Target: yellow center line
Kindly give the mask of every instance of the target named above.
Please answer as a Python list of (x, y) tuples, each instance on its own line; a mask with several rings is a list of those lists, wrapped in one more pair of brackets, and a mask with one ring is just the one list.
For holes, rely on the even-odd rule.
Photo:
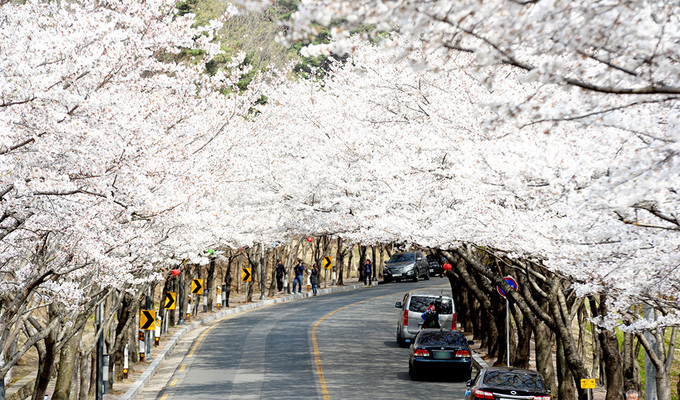
[[(328, 313), (314, 324), (312, 332), (312, 339), (315, 364), (317, 368), (317, 374), (319, 378), (319, 381), (323, 398), (326, 400), (330, 399), (321, 362), (318, 344), (316, 335), (318, 326), (327, 318), (340, 311), (366, 302), (390, 296), (393, 296), (397, 293), (393, 293), (371, 298), (347, 305)], [(421, 290), (431, 290), (432, 288), (444, 286), (449, 286), (448, 281), (446, 284), (438, 285), (431, 287), (412, 290), (412, 291)]]
[(183, 372), (186, 368), (188, 364), (182, 364), (178, 372)]
[(167, 399), (169, 395), (167, 394), (163, 395), (160, 399), (161, 400), (165, 400)]
[(173, 387), (177, 384), (178, 380), (176, 377), (175, 379), (173, 379), (169, 385), (169, 387)]
[(279, 303), (275, 303), (264, 306), (229, 315), (219, 320), (214, 322), (212, 326), (205, 330), (198, 338), (196, 342), (190, 352), (186, 357), (189, 358), (193, 357), (194, 354), (200, 344), (209, 331), (216, 327), (219, 323), (237, 316), (240, 316), (251, 311), (257, 310), (261, 310), (265, 308), (270, 307)]

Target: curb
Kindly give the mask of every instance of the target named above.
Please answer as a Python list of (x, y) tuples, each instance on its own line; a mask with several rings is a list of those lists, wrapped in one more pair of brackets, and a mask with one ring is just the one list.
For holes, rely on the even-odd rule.
[[(292, 295), (287, 295), (273, 299), (268, 299), (257, 302), (223, 310), (206, 317), (200, 320), (193, 322), (173, 335), (172, 339), (167, 343), (163, 349), (124, 395), (120, 397), (120, 400), (133, 400), (142, 392), (144, 388), (157, 372), (165, 358), (174, 348), (183, 335), (199, 326), (204, 325), (232, 314), (237, 314), (244, 311), (293, 300), (312, 296), (312, 292), (305, 292), (304, 294)], [(319, 295), (341, 292), (363, 288), (363, 284), (354, 284), (356, 285), (339, 286), (317, 290)]]
[(479, 370), (483, 369), (488, 367), (488, 365), (478, 354), (473, 352), (472, 355), (472, 363), (475, 368)]

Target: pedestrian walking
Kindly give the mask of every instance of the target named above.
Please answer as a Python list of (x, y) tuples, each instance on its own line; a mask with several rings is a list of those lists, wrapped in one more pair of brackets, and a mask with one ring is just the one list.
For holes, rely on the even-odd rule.
[(280, 258), (277, 262), (277, 264), (275, 272), (276, 273), (277, 291), (282, 294), (283, 288), (283, 281), (285, 273), (285, 267), (282, 262)]
[(371, 285), (372, 271), (372, 265), (370, 261), (371, 260), (366, 260), (364, 267), (364, 284), (365, 288), (366, 286), (370, 287)]
[(312, 289), (313, 293), (313, 297), (317, 295), (318, 285), (319, 270), (317, 265), (315, 262), (312, 266), (310, 273), (310, 282)]
[(298, 294), (301, 294), (302, 286), (303, 283), (304, 265), (301, 259), (297, 259), (297, 264), (294, 268), (294, 273), (295, 275), (293, 283), (293, 294), (295, 294), (296, 284), (298, 285)]

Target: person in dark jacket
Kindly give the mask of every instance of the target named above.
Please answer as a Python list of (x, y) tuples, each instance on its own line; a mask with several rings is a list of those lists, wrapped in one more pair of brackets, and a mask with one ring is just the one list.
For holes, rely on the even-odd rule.
[(424, 319), (423, 328), (441, 328), (439, 321), (439, 315), (434, 302), (429, 304), (428, 309), (420, 316)]
[(364, 285), (371, 287), (372, 269), (373, 267), (370, 261), (371, 260), (366, 260), (364, 267)]
[(275, 270), (277, 286), (278, 293), (282, 293), (283, 289), (283, 281), (285, 273), (285, 267), (280, 259), (277, 262), (276, 270)]
[(298, 294), (301, 294), (302, 286), (303, 283), (304, 265), (301, 259), (298, 259), (298, 263), (294, 268), (294, 273), (295, 275), (293, 283), (293, 294), (295, 294), (296, 283), (298, 286)]
[(317, 295), (318, 285), (319, 270), (317, 265), (318, 264), (314, 263), (310, 272), (310, 282), (312, 289), (313, 293), (313, 297)]

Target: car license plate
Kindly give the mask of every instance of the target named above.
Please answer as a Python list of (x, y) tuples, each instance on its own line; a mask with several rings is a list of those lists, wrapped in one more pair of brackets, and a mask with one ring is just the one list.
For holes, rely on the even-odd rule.
[(433, 354), (433, 358), (436, 359), (451, 359), (452, 355), (452, 353), (451, 352), (443, 351), (434, 351)]
[(400, 273), (396, 273), (391, 276), (396, 277), (402, 276), (402, 274)]

